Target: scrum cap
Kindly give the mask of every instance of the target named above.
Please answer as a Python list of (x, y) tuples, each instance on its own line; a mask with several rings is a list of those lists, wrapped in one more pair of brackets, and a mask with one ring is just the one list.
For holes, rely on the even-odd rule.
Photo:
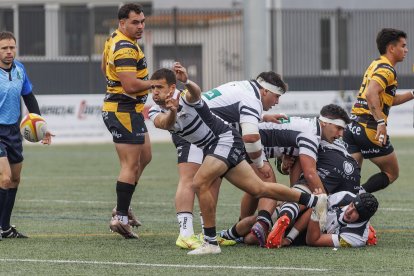
[(377, 210), (379, 205), (377, 200), (372, 194), (368, 193), (361, 193), (363, 194), (358, 194), (353, 201), (354, 205), (359, 214), (359, 221), (364, 221), (368, 220), (374, 215)]

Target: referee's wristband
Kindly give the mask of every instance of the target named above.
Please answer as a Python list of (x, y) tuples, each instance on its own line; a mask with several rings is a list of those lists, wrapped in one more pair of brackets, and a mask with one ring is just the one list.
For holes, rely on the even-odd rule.
[(414, 99), (414, 90), (412, 91), (411, 92), (411, 93)]
[(190, 82), (191, 81), (187, 78), (186, 82), (184, 82), (184, 85), (188, 85)]

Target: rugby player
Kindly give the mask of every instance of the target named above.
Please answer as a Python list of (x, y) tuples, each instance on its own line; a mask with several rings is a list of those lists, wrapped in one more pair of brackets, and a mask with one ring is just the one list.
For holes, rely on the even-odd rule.
[[(161, 69), (155, 72), (151, 78), (153, 82), (153, 99), (158, 104), (150, 109), (149, 115), (157, 128), (166, 129), (202, 149), (204, 154), (204, 159), (193, 180), (193, 187), (198, 197), (204, 225), (204, 243), (199, 247), (189, 252), (190, 255), (216, 254), (222, 252), (216, 238), (215, 213), (217, 201), (211, 191), (211, 186), (219, 177), (224, 177), (235, 186), (257, 197), (269, 197), (275, 199), (298, 202), (309, 207), (314, 207), (321, 220), (326, 219), (326, 194), (314, 195), (293, 190), (281, 184), (264, 182), (256, 175), (245, 160), (244, 147), (242, 138), (238, 132), (221, 119), (214, 115), (201, 97), (201, 91), (197, 84), (189, 80), (186, 70), (180, 63), (174, 63), (174, 72), (168, 69)], [(187, 90), (181, 93), (176, 93), (176, 78), (185, 84)]]
[(376, 41), (380, 56), (371, 63), (364, 74), (362, 83), (356, 101), (353, 106), (351, 112), (352, 123), (348, 127), (344, 135), (343, 139), (347, 146), (349, 151), (362, 167), (363, 159), (370, 159), (380, 170), (380, 172), (370, 177), (362, 186), (366, 191), (371, 193), (385, 188), (396, 180), (399, 174), (399, 168), (396, 154), (390, 140), (387, 130), (387, 123), (390, 110), (392, 106), (398, 105), (414, 99), (414, 91), (397, 94), (397, 74), (394, 67), (397, 63), (402, 62), (408, 53), (407, 44), (407, 36), (405, 32), (395, 29), (385, 28), (378, 33)]

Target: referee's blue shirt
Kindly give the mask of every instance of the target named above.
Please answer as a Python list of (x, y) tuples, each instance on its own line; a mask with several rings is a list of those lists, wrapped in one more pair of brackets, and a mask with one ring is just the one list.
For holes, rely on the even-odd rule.
[(0, 68), (0, 124), (7, 125), (15, 124), (18, 120), (21, 112), (21, 96), (26, 95), (32, 93), (32, 84), (29, 79), (23, 64), (15, 60), (13, 63), (12, 68), (10, 72), (5, 71), (4, 69)]

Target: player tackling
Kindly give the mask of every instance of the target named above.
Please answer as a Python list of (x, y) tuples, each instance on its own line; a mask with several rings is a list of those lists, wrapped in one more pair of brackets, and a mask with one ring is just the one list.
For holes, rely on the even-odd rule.
[[(245, 159), (243, 140), (239, 133), (225, 122), (212, 113), (201, 97), (201, 91), (198, 85), (188, 79), (187, 70), (178, 63), (174, 63), (174, 72), (168, 69), (161, 69), (155, 72), (151, 78), (153, 82), (152, 92), (154, 101), (158, 104), (150, 109), (149, 115), (157, 128), (166, 129), (202, 149), (205, 157), (193, 180), (193, 187), (198, 197), (204, 223), (204, 242), (202, 246), (187, 253), (191, 255), (216, 254), (221, 252), (216, 236), (216, 224), (215, 217), (217, 200), (210, 190), (212, 185), (219, 177), (224, 177), (235, 186), (257, 197), (267, 197), (279, 200), (293, 201), (310, 207), (314, 207), (319, 217), (323, 222), (326, 218), (326, 194), (321, 194), (317, 196), (293, 190), (281, 184), (264, 182), (256, 175)], [(175, 90), (176, 78), (184, 83), (187, 89), (180, 93)]]

